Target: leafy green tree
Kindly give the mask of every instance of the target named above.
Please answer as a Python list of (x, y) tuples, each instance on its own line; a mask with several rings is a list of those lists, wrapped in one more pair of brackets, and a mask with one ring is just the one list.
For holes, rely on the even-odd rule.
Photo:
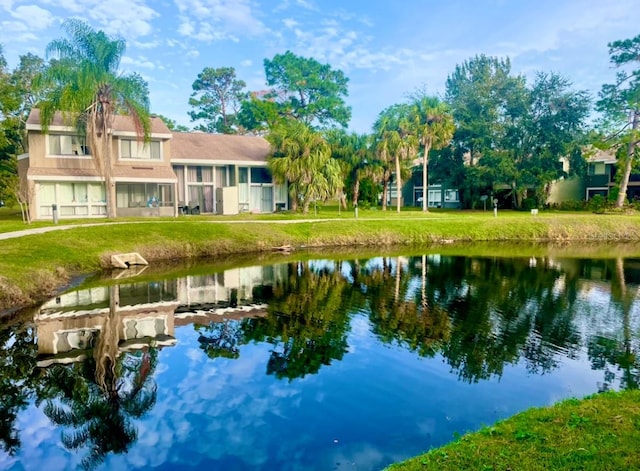
[(452, 109), (456, 126), (454, 141), (458, 153), (465, 155), (465, 186), (470, 194), (486, 193), (488, 189), (492, 191), (508, 190), (514, 207), (520, 207), (524, 197), (535, 196), (538, 204), (545, 204), (553, 181), (565, 175), (559, 159), (569, 159), (584, 141), (584, 135), (590, 104), (587, 92), (571, 90), (569, 81), (556, 74), (538, 73), (532, 86), (528, 88), (524, 77), (511, 75), (509, 60), (477, 56), (457, 67), (447, 80), (447, 100)]
[(248, 98), (242, 102), (240, 111), (238, 114), (238, 125), (242, 128), (243, 132), (260, 135), (264, 135), (268, 130), (275, 127), (281, 119), (280, 112), (280, 105), (272, 98), (270, 93), (256, 92), (251, 92)]
[[(590, 113), (591, 103), (589, 95), (586, 91), (578, 91), (571, 89), (571, 83), (565, 78), (555, 73), (538, 73), (534, 83), (528, 93), (528, 109), (522, 124), (522, 130), (519, 134), (522, 150), (515, 161), (524, 185), (535, 188), (535, 196), (539, 205), (545, 203), (548, 198), (552, 182), (567, 175), (560, 164), (561, 160), (571, 160), (573, 154), (579, 153), (586, 136), (586, 121)], [(568, 168), (571, 174), (580, 170), (578, 166)], [(514, 142), (511, 147), (517, 147)]]
[(623, 148), (622, 171), (618, 196), (616, 202), (617, 207), (622, 207), (627, 196), (627, 189), (629, 180), (634, 163), (638, 161), (638, 148), (640, 128), (640, 70), (637, 65), (640, 60), (640, 35), (631, 39), (619, 40), (608, 44), (611, 65), (621, 70), (616, 74), (616, 80), (614, 84), (604, 84), (600, 92), (600, 99), (597, 103), (597, 109), (603, 113), (607, 121), (607, 127), (614, 128), (614, 134), (609, 140), (614, 146)]
[(301, 122), (291, 119), (282, 122), (274, 128), (267, 138), (271, 145), (272, 151), (268, 161), (268, 166), (275, 180), (279, 183), (288, 182), (290, 195), (292, 202), (292, 209), (297, 210), (299, 204), (302, 208), (303, 213), (307, 214), (311, 202), (317, 200), (324, 200), (336, 196), (341, 190), (343, 185), (340, 168), (338, 162), (331, 158), (331, 148), (322, 136)]
[(116, 214), (115, 182), (112, 176), (113, 163), (112, 132), (114, 116), (118, 113), (126, 113), (133, 120), (138, 138), (148, 140), (150, 132), (150, 123), (148, 89), (146, 82), (138, 74), (124, 74), (119, 71), (120, 62), (127, 46), (123, 39), (111, 38), (101, 31), (96, 31), (80, 20), (68, 19), (62, 24), (69, 38), (54, 40), (46, 48), (47, 55), (56, 57), (40, 76), (39, 85), (47, 91), (39, 104), (43, 127), (46, 132), (56, 112), (60, 111), (79, 131), (86, 134), (90, 150), (98, 171), (105, 181), (108, 217), (113, 218)]
[(205, 67), (192, 84), (193, 92), (190, 97), (189, 104), (194, 110), (188, 112), (193, 122), (205, 122), (196, 126), (195, 129), (207, 132), (214, 132), (226, 134), (237, 134), (237, 115), (240, 109), (241, 103), (247, 96), (245, 91), (246, 83), (236, 78), (236, 70), (232, 67), (215, 68)]
[[(397, 197), (396, 202), (397, 212), (401, 212), (402, 200), (401, 194), (402, 190), (403, 168), (406, 167), (410, 160), (414, 158), (417, 152), (418, 140), (411, 122), (411, 107), (406, 104), (398, 104), (390, 107), (381, 112), (377, 120), (374, 125), (374, 130), (378, 138), (377, 145), (380, 155), (386, 158), (391, 157), (395, 163), (395, 171), (394, 176), (396, 184), (396, 191)], [(387, 208), (383, 204), (383, 209)]]
[(436, 97), (424, 95), (415, 97), (413, 101), (410, 119), (422, 148), (423, 155), (422, 159), (423, 169), (423, 195), (422, 208), (424, 212), (428, 211), (428, 176), (429, 154), (431, 150), (438, 150), (448, 145), (452, 139), (455, 128), (452, 116), (446, 104), (442, 102)]
[(165, 116), (160, 114), (157, 115), (158, 119), (159, 118), (167, 125), (168, 129), (174, 132), (189, 132), (190, 130), (187, 126), (180, 124), (179, 125), (176, 121)]
[(15, 201), (19, 187), (17, 175), (17, 155), (27, 151), (26, 128), (26, 120), (30, 110), (37, 97), (31, 86), (34, 76), (42, 69), (43, 60), (31, 54), (20, 56), (20, 63), (16, 69), (9, 71), (0, 45), (0, 199), (10, 205)]
[[(346, 128), (351, 116), (351, 110), (345, 103), (345, 99), (348, 94), (348, 79), (342, 71), (334, 70), (327, 64), (322, 64), (312, 58), (304, 58), (289, 51), (277, 55), (271, 60), (265, 59), (264, 64), (267, 85), (272, 88), (260, 97), (254, 94), (253, 99), (243, 102), (243, 123), (264, 126), (263, 116), (266, 111), (271, 111), (273, 106), (269, 105), (265, 111), (254, 102), (260, 98), (265, 102), (275, 104), (279, 118), (293, 118), (309, 126), (325, 127), (337, 124)], [(254, 112), (258, 116), (251, 116)]]

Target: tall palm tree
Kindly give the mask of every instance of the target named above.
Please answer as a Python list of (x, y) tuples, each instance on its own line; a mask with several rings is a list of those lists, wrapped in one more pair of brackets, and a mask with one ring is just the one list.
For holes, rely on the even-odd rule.
[(375, 131), (379, 138), (378, 145), (379, 155), (393, 156), (395, 164), (395, 175), (397, 196), (396, 200), (397, 212), (400, 212), (402, 204), (402, 164), (414, 156), (416, 152), (418, 142), (410, 121), (411, 114), (411, 110), (408, 105), (403, 104), (399, 105), (394, 105), (384, 110), (380, 115), (374, 126)]
[(69, 38), (53, 40), (46, 48), (46, 56), (55, 58), (39, 78), (37, 85), (45, 90), (45, 96), (39, 104), (43, 128), (46, 132), (57, 110), (62, 112), (65, 119), (85, 135), (97, 170), (104, 179), (106, 188), (108, 218), (116, 217), (116, 195), (113, 177), (112, 126), (115, 115), (120, 113), (129, 115), (133, 121), (138, 139), (148, 141), (150, 129), (148, 86), (139, 74), (123, 74), (118, 70), (127, 45), (123, 39), (109, 37), (103, 31), (96, 31), (79, 19), (68, 19), (62, 25)]
[(423, 195), (422, 208), (424, 212), (428, 211), (428, 163), (429, 153), (432, 149), (436, 150), (445, 147), (452, 139), (455, 128), (452, 115), (449, 111), (447, 105), (436, 98), (424, 95), (415, 99), (412, 107), (411, 120), (420, 144), (423, 148), (423, 157), (422, 161), (423, 167)]
[(288, 182), (292, 206), (295, 211), (300, 203), (304, 214), (308, 212), (311, 201), (318, 200), (325, 200), (335, 196), (341, 191), (343, 184), (340, 167), (337, 161), (331, 158), (331, 148), (322, 136), (301, 122), (293, 120), (287, 120), (275, 127), (267, 137), (272, 149), (268, 164), (270, 170), (276, 182), (283, 183)]
[[(359, 198), (361, 180), (367, 176), (369, 171), (368, 167), (370, 163), (372, 151), (371, 146), (371, 139), (369, 135), (353, 133), (349, 134), (344, 129), (332, 129), (326, 132), (326, 138), (331, 147), (333, 156), (338, 162), (342, 171), (342, 178), (350, 186), (353, 207), (357, 205)], [(346, 210), (346, 197), (343, 193), (341, 200), (342, 205)]]

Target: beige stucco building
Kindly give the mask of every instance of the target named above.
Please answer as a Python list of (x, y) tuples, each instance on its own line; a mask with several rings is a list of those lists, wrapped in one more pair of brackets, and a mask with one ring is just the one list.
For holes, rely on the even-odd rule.
[[(133, 121), (125, 116), (116, 116), (111, 134), (113, 154), (112, 173), (116, 188), (116, 213), (117, 217), (162, 216), (202, 213), (233, 214), (243, 211), (270, 212), (287, 207), (287, 186), (275, 184), (267, 169), (267, 159), (270, 148), (268, 142), (260, 137), (216, 135), (204, 133), (172, 133), (160, 118), (152, 117), (150, 139), (145, 144), (137, 138)], [(107, 216), (107, 201), (103, 177), (98, 172), (83, 137), (57, 113), (45, 134), (42, 127), (39, 109), (33, 109), (27, 121), (28, 145), (29, 152), (18, 156), (18, 168), (23, 187), (26, 191), (32, 219), (47, 219), (53, 217), (54, 207), (59, 218), (98, 218)]]

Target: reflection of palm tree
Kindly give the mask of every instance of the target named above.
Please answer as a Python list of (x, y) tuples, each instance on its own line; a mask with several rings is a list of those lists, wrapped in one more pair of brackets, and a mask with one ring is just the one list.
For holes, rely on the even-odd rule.
[(357, 300), (361, 298), (358, 292), (352, 289), (337, 267), (313, 270), (307, 261), (289, 265), (289, 275), (286, 281), (277, 283), (273, 289), (273, 297), (269, 302), (269, 315), (265, 318), (253, 319), (243, 327), (246, 340), (262, 341), (266, 340), (274, 345), (267, 367), (267, 373), (277, 377), (293, 379), (318, 372), (322, 365), (327, 365), (334, 360), (340, 360), (347, 350), (347, 334), (349, 326), (349, 313), (351, 309), (357, 309)]
[(74, 429), (63, 432), (62, 442), (70, 451), (88, 447), (90, 453), (81, 461), (84, 468), (91, 469), (100, 464), (109, 453), (125, 453), (137, 438), (137, 431), (131, 420), (142, 417), (156, 402), (156, 385), (152, 378), (157, 359), (157, 351), (152, 348), (142, 352), (118, 354), (118, 323), (119, 293), (117, 286), (110, 288), (110, 309), (99, 336), (92, 360), (72, 367), (57, 365), (46, 372), (47, 389), (39, 400), (48, 399), (44, 411), (54, 424)]
[(601, 335), (596, 335), (589, 339), (588, 348), (588, 353), (594, 368), (605, 369), (605, 382), (600, 386), (600, 390), (607, 390), (615, 378), (616, 374), (608, 369), (607, 364), (615, 365), (623, 371), (620, 380), (620, 386), (624, 389), (638, 389), (640, 385), (640, 359), (638, 353), (638, 346), (633, 344), (634, 338), (631, 326), (631, 312), (638, 294), (638, 285), (631, 286), (626, 283), (624, 271), (624, 260), (617, 257), (614, 270), (612, 270), (613, 277), (611, 285), (611, 295), (616, 307), (622, 312), (622, 336), (617, 338)]
[(391, 280), (391, 265), (384, 258), (382, 270), (373, 270), (364, 281), (367, 286), (367, 292), (370, 304), (370, 318), (374, 327), (374, 331), (383, 341), (390, 342), (396, 340), (404, 343), (410, 348), (417, 351), (421, 355), (432, 356), (439, 350), (444, 340), (448, 338), (449, 322), (447, 313), (437, 305), (427, 300), (427, 287), (426, 270), (423, 277), (418, 302), (409, 295), (409, 291), (412, 274), (409, 269), (404, 270), (400, 259), (396, 261), (395, 282)]

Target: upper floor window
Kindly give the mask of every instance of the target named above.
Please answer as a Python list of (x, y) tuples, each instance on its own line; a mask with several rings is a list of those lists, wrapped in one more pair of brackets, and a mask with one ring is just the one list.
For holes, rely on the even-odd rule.
[(81, 156), (90, 154), (84, 137), (73, 135), (59, 135), (51, 134), (48, 135), (49, 145), (49, 155), (64, 156), (72, 156), (76, 155)]
[(604, 162), (593, 162), (595, 163), (590, 163), (588, 169), (588, 174), (591, 175), (604, 175), (605, 173), (606, 167)]
[(145, 143), (139, 142), (134, 139), (120, 139), (121, 154), (121, 158), (126, 159), (135, 159), (158, 160), (162, 160), (161, 151), (161, 145), (160, 141), (152, 141)]

